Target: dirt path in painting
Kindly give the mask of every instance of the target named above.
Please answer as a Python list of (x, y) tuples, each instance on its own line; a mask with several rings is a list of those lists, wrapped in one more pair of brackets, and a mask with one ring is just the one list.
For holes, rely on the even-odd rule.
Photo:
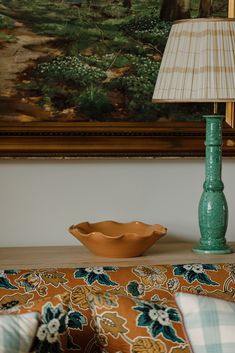
[(4, 43), (2, 48), (0, 50), (0, 105), (1, 107), (0, 118), (6, 120), (30, 121), (47, 119), (50, 117), (50, 113), (33, 104), (25, 102), (16, 98), (17, 94), (15, 87), (17, 76), (34, 63), (34, 61), (41, 57), (51, 55), (55, 56), (60, 54), (60, 52), (50, 46), (50, 42), (52, 42), (55, 38), (39, 35), (33, 32), (22, 23), (16, 21), (14, 29), (11, 34), (17, 39), (14, 43)]

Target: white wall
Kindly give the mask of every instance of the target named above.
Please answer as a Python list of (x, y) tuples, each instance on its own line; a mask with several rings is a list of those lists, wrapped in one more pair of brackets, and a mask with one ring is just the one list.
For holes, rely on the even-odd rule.
[[(0, 161), (0, 246), (78, 245), (78, 241), (68, 233), (67, 228), (72, 224), (88, 220), (92, 222), (108, 219), (126, 222), (126, 221), (139, 220), (150, 223), (159, 223), (168, 227), (168, 234), (164, 240), (182, 241), (199, 239), (199, 234), (197, 216), (197, 209), (204, 179), (204, 159), (188, 160), (181, 159), (175, 160), (115, 160), (39, 161), (26, 160), (20, 161)], [(223, 180), (225, 184), (225, 192), (229, 206), (230, 214), (229, 227), (227, 233), (227, 240), (235, 242), (235, 159), (228, 159), (223, 161)]]

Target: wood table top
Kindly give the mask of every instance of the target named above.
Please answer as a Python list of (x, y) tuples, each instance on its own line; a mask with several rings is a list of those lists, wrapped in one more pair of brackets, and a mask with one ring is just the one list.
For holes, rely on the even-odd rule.
[[(50, 246), (28, 247), (4, 247), (0, 248), (0, 269), (29, 269), (52, 268), (71, 268), (93, 266), (105, 266), (109, 265), (122, 267), (126, 266), (171, 264), (194, 263), (235, 263), (235, 253), (221, 255), (203, 254), (199, 254), (192, 252), (193, 243), (170, 243), (158, 242), (147, 251), (141, 257), (125, 258), (112, 258), (96, 256), (90, 253), (90, 251), (82, 245), (74, 246)], [(229, 244), (235, 252), (235, 242)]]

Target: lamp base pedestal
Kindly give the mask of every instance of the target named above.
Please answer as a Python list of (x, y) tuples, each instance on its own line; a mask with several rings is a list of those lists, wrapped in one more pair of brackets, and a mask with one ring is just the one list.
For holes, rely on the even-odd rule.
[(193, 252), (201, 254), (229, 254), (233, 252), (231, 248), (226, 244), (223, 246), (218, 247), (220, 248), (214, 248), (211, 246), (201, 245), (199, 242), (192, 250)]
[(205, 116), (206, 120), (206, 178), (203, 187), (204, 190), (201, 197), (198, 210), (200, 231), (201, 233), (201, 238), (199, 244), (192, 249), (195, 252), (209, 254), (226, 254), (232, 252), (231, 248), (226, 244), (225, 234), (227, 229), (228, 217), (228, 208), (226, 199), (224, 193), (223, 194), (224, 185), (221, 179), (222, 159), (222, 123), (224, 116), (218, 115), (212, 115), (208, 116)]

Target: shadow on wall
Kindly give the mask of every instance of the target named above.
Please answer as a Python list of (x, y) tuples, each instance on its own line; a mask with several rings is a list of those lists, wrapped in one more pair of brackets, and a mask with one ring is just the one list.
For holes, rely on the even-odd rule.
[[(184, 236), (181, 234), (173, 233), (168, 231), (168, 234), (167, 232), (166, 236), (159, 240), (159, 241), (167, 243), (180, 243), (189, 242), (189, 239), (185, 236)], [(193, 241), (192, 239), (191, 242), (193, 242)], [(194, 241), (195, 243), (197, 240)], [(198, 239), (199, 241), (199, 238)]]

